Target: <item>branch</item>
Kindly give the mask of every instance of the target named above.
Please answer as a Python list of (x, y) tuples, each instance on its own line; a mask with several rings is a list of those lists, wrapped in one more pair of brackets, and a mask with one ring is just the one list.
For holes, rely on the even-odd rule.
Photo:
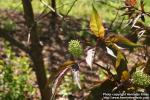
[(34, 19), (34, 15), (32, 6), (31, 1), (32, 0), (22, 0), (22, 2), (24, 13), (26, 23), (28, 27), (29, 30), (30, 28), (30, 34), (31, 38), (30, 36), (31, 43), (30, 47), (31, 51), (29, 54), (33, 63), (35, 70), (35, 74), (36, 74), (37, 81), (39, 88), (41, 96), (41, 100), (50, 100), (50, 99), (52, 95), (52, 90), (49, 86), (45, 88), (44, 88), (46, 84), (47, 80), (45, 68), (43, 59), (42, 50), (43, 49), (40, 43), (39, 38), (37, 31), (37, 24)]
[(51, 11), (56, 13), (58, 16), (62, 18), (63, 16), (55, 11), (55, 9), (54, 9), (44, 1), (42, 0), (39, 1), (45, 6), (48, 7)]
[(105, 1), (104, 1), (99, 0), (95, 1), (100, 3), (108, 6), (115, 9), (119, 9), (119, 8), (114, 6), (110, 4)]
[(118, 16), (119, 12), (119, 11), (118, 9), (115, 17), (112, 21), (109, 27), (109, 29), (111, 29)]
[(93, 62), (93, 63), (104, 70), (115, 79), (115, 76), (111, 73), (110, 69), (108, 69), (95, 62)]
[(30, 51), (28, 47), (27, 47), (23, 44), (16, 40), (10, 35), (8, 34), (9, 32), (5, 30), (0, 28), (0, 37), (2, 37), (6, 40), (10, 42), (10, 44), (11, 44), (19, 48), (20, 49), (21, 49), (27, 53), (29, 53), (29, 51)]
[(75, 0), (68, 11), (67, 12), (65, 16), (67, 16), (70, 12), (77, 1), (78, 0)]

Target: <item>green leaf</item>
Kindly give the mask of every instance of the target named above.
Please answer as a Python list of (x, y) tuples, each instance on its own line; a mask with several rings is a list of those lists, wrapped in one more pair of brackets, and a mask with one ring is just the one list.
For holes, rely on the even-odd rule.
[(114, 53), (116, 53), (117, 56), (115, 60), (113, 60), (114, 62), (115, 69), (117, 73), (118, 79), (121, 81), (125, 81), (129, 79), (130, 77), (130, 75), (128, 71), (127, 64), (127, 60), (124, 54), (123, 53), (117, 46), (110, 42), (110, 43), (107, 44), (107, 46), (108, 46), (112, 49)]
[(121, 51), (119, 50), (118, 49), (117, 53), (116, 66), (115, 64), (116, 69), (117, 69), (121, 62), (121, 60), (125, 60), (125, 58)]
[(93, 6), (93, 10), (90, 21), (90, 28), (93, 33), (96, 37), (103, 38), (105, 34), (105, 30), (102, 23), (102, 20), (99, 15), (97, 11), (94, 6), (93, 4), (92, 8)]
[(142, 45), (141, 44), (137, 44), (131, 41), (124, 37), (119, 35), (115, 35), (115, 36), (110, 37), (107, 41), (114, 43), (115, 43), (120, 46), (126, 48), (131, 48), (138, 47), (142, 47)]

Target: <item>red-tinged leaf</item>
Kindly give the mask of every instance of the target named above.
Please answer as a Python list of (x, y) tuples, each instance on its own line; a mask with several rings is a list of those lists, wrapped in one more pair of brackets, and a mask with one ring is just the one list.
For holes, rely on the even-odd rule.
[(59, 69), (56, 71), (52, 71), (51, 75), (48, 79), (47, 82), (46, 87), (50, 85), (51, 86), (53, 82), (56, 78), (58, 75), (59, 77), (59, 75), (64, 69), (69, 68), (74, 64), (75, 64), (75, 61), (69, 61), (71, 60), (64, 62), (60, 67), (59, 65)]
[(137, 1), (138, 0), (125, 0), (125, 4), (128, 6), (132, 6), (132, 7), (136, 5)]
[(140, 1), (141, 11), (144, 13), (145, 12), (144, 7), (144, 1), (142, 0)]
[(53, 87), (53, 92), (52, 90), (53, 93), (51, 99), (52, 100), (56, 97), (55, 96), (58, 86), (61, 84), (62, 80), (67, 72), (71, 69), (69, 68), (65, 68), (58, 76), (55, 81)]

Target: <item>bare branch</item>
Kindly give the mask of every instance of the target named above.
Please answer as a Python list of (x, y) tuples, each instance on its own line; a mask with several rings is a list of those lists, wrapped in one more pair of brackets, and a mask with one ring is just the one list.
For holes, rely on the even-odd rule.
[(42, 0), (40, 0), (41, 3), (47, 7), (52, 11), (56, 13), (58, 16), (62, 18), (63, 16), (56, 12), (52, 7)]
[(119, 13), (119, 11), (118, 9), (115, 17), (112, 21), (109, 28), (110, 30), (113, 26), (113, 25), (117, 18)]
[(77, 1), (78, 0), (75, 0), (68, 11), (67, 12), (66, 16), (69, 14), (73, 7)]

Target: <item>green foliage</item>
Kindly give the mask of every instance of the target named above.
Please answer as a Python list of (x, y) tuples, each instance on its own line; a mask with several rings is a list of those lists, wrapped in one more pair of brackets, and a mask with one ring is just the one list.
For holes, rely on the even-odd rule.
[(69, 75), (70, 73), (69, 74), (65, 76), (63, 81), (59, 88), (60, 91), (59, 93), (63, 95), (63, 96), (67, 96), (72, 94), (74, 92), (78, 90), (79, 90), (79, 89), (75, 83), (73, 81), (72, 75)]
[[(110, 1), (102, 0), (77, 0), (77, 1), (70, 12), (69, 15), (79, 18), (87, 18), (90, 14), (92, 10), (92, 7), (89, 7), (92, 5), (93, 1), (97, 1), (95, 3), (97, 7), (101, 12), (103, 18), (108, 21), (108, 24), (115, 16), (115, 8), (112, 7), (119, 7), (123, 6), (123, 0), (108, 0)], [(21, 1), (19, 0), (1, 0), (0, 3), (0, 5), (4, 5), (0, 7), (2, 9), (11, 9), (11, 10), (13, 9), (19, 11), (23, 11), (21, 4)], [(75, 0), (56, 0), (57, 6), (57, 10), (61, 13), (65, 15), (68, 11), (72, 5)], [(45, 6), (38, 0), (32, 0), (32, 1), (34, 12), (38, 13), (43, 11), (45, 8)], [(145, 4), (145, 8), (148, 12), (149, 11), (149, 7), (150, 5), (149, 0), (144, 0)], [(103, 1), (107, 3), (108, 5), (112, 5), (111, 6), (107, 6), (107, 5), (101, 3), (101, 1)], [(147, 18), (146, 23), (147, 25), (150, 21), (150, 18)], [(49, 4), (49, 1), (51, 0), (42, 0), (48, 3), (46, 4)], [(122, 13), (123, 12), (120, 12), (120, 16)], [(47, 10), (49, 11), (48, 7)], [(117, 27), (116, 30), (118, 30)], [(122, 17), (121, 17), (120, 18), (124, 18)], [(119, 19), (117, 20), (120, 21)]]
[(18, 9), (17, 10), (21, 9), (20, 3), (22, 3), (18, 1), (20, 0), (3, 0), (5, 1), (1, 0), (0, 3), (0, 5), (3, 5), (1, 6), (0, 7), (2, 9), (12, 9), (10, 10), (14, 9)]
[(80, 41), (76, 40), (71, 40), (69, 43), (68, 49), (71, 54), (75, 57), (80, 57), (82, 55), (83, 51), (82, 47), (80, 43)]
[(16, 26), (16, 23), (12, 20), (8, 18), (2, 18), (1, 24), (2, 24), (1, 28), (3, 28), (7, 30), (8, 31), (10, 31), (15, 30)]
[(132, 77), (133, 81), (134, 84), (142, 87), (148, 87), (150, 84), (150, 76), (147, 76), (149, 75), (142, 73), (144, 72), (139, 71), (135, 71), (137, 72), (133, 73)]
[(31, 72), (31, 68), (30, 68), (28, 63), (29, 59), (28, 58), (23, 56), (17, 58), (14, 52), (13, 53), (10, 47), (6, 44), (6, 47), (5, 47), (3, 52), (5, 56), (7, 57), (1, 60), (0, 61), (0, 70), (1, 68), (0, 74), (1, 72), (0, 81), (0, 91), (4, 91), (0, 93), (0, 99), (3, 100), (24, 100), (28, 96), (32, 96), (35, 91), (35, 90), (31, 84), (29, 83), (31, 78), (31, 74), (33, 78), (33, 76)]

